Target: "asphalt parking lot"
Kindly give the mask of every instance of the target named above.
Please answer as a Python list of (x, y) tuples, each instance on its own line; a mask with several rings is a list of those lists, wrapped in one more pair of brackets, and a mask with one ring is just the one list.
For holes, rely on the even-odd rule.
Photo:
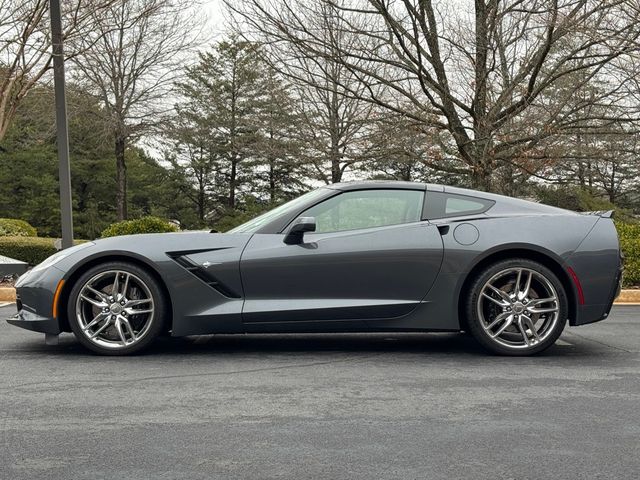
[[(541, 356), (530, 358), (504, 358), (485, 355), (466, 334), (446, 334), (217, 336), (163, 339), (146, 355), (127, 358), (103, 358), (86, 353), (69, 334), (62, 336), (59, 346), (45, 346), (43, 336), (0, 323), (0, 479), (127, 479), (140, 478), (249, 479), (302, 478), (353, 479), (551, 479), (637, 479), (640, 471), (640, 307), (618, 306), (607, 321), (586, 327), (568, 328), (557, 345)], [(0, 318), (9, 317), (15, 307), (0, 307)]]

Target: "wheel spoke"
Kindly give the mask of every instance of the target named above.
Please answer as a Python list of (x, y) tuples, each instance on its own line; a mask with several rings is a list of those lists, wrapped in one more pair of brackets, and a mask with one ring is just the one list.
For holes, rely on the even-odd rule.
[(529, 294), (531, 286), (533, 275), (533, 271), (528, 271), (529, 274), (526, 282), (525, 287), (522, 293), (521, 299), (526, 299)]
[(125, 324), (124, 325), (130, 337), (132, 342), (135, 342), (137, 339), (136, 335), (134, 331), (130, 322), (124, 317), (120, 317), (121, 324)]
[(152, 299), (148, 298), (146, 299), (141, 299), (129, 300), (126, 304), (125, 306), (129, 308), (132, 307), (145, 304), (146, 303), (152, 302)]
[(92, 319), (93, 320), (83, 327), (82, 327), (84, 331), (86, 331), (98, 324), (99, 322), (105, 318), (108, 314), (102, 312)]
[(111, 294), (115, 299), (119, 292), (119, 278), (120, 272), (116, 272), (115, 275), (114, 281), (112, 287), (112, 292)]
[(529, 278), (527, 278), (527, 284), (525, 288), (524, 286), (524, 295), (522, 295), (522, 298), (526, 298), (529, 296), (529, 292), (531, 289), (531, 280), (533, 280), (533, 272), (529, 272)]
[(96, 338), (103, 331), (109, 326), (111, 322), (109, 316), (107, 316), (107, 321), (97, 330), (89, 334), (89, 338), (92, 339)]
[(506, 302), (511, 303), (511, 299), (509, 295), (505, 292), (497, 288), (490, 284), (486, 286), (496, 293)]
[(125, 275), (125, 279), (124, 284), (122, 291), (122, 296), (125, 297), (126, 297), (127, 293), (130, 276), (131, 275), (123, 271), (123, 275)]
[(103, 292), (96, 289), (89, 285), (85, 285), (85, 289), (92, 293), (103, 301), (107, 302), (106, 301), (109, 296)]
[(531, 299), (528, 304), (529, 307), (534, 307), (545, 304), (546, 303), (556, 302), (558, 298), (554, 297), (548, 297), (550, 298), (545, 298), (539, 299), (541, 298), (535, 299)]
[(520, 320), (516, 322), (519, 330), (523, 337), (523, 339), (527, 346), (531, 346), (531, 341), (529, 338), (523, 325), (522, 319), (520, 319)]
[(500, 314), (496, 317), (496, 318), (492, 323), (488, 325), (487, 330), (491, 330), (498, 324), (506, 319), (507, 319), (512, 315), (511, 312), (504, 312)]
[(513, 322), (513, 316), (509, 316), (506, 320), (502, 326), (494, 333), (490, 333), (491, 338), (495, 338), (502, 334)]
[(514, 290), (514, 294), (516, 297), (517, 299), (520, 294), (520, 284), (523, 270), (519, 268), (515, 284)]
[(501, 307), (505, 307), (505, 306), (509, 305), (509, 303), (505, 301), (501, 301), (492, 297), (486, 293), (483, 292), (482, 294), (483, 296), (496, 304)]
[(532, 314), (540, 314), (557, 312), (559, 307), (555, 306), (554, 307), (542, 308), (528, 308), (527, 311), (528, 312)]
[(118, 334), (123, 345), (124, 346), (128, 345), (127, 344), (126, 338), (123, 330), (122, 327), (121, 319), (119, 317), (115, 322), (115, 326)]
[(136, 315), (149, 313), (153, 313), (154, 309), (152, 308), (150, 309), (138, 310), (130, 308), (127, 308), (123, 310), (129, 315)]
[(107, 303), (105, 302), (98, 301), (87, 296), (81, 293), (80, 298), (83, 300), (99, 308), (104, 308), (108, 307)]
[(540, 338), (538, 333), (535, 327), (535, 324), (531, 318), (527, 316), (524, 315), (520, 318), (522, 318), (522, 322), (525, 323), (527, 327), (536, 341), (540, 342)]

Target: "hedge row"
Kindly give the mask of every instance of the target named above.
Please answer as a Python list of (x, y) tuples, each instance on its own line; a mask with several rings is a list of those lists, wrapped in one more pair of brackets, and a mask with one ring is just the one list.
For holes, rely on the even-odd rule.
[[(25, 262), (32, 266), (39, 264), (47, 258), (57, 252), (55, 245), (56, 239), (44, 237), (26, 237), (13, 236), (9, 237), (0, 237), (0, 255), (7, 256), (11, 258)], [(85, 240), (78, 240), (74, 243), (78, 244), (85, 242)]]
[[(57, 252), (54, 238), (36, 237), (36, 230), (24, 221), (12, 219), (0, 219), (0, 255), (23, 261), (33, 266), (38, 264)], [(113, 224), (102, 233), (102, 237), (143, 233), (173, 232), (178, 230), (176, 226), (164, 220), (150, 216), (139, 219), (121, 222)], [(76, 240), (76, 244), (84, 242), (86, 240)]]
[(621, 248), (625, 257), (623, 282), (623, 286), (627, 287), (634, 286), (640, 286), (640, 223), (628, 223), (616, 222)]

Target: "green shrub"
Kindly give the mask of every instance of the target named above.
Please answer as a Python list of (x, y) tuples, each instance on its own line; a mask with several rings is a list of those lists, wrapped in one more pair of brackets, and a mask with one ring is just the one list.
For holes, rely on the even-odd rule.
[(176, 226), (165, 220), (152, 216), (147, 216), (139, 219), (122, 221), (111, 225), (102, 232), (101, 237), (110, 237), (122, 235), (127, 235), (147, 233), (159, 233), (174, 232), (178, 230)]
[(17, 237), (37, 237), (37, 230), (27, 222), (19, 219), (0, 218), (0, 237), (10, 236)]
[(616, 226), (622, 250), (625, 256), (623, 283), (624, 287), (635, 286), (640, 286), (640, 224), (636, 223), (630, 223), (616, 222)]

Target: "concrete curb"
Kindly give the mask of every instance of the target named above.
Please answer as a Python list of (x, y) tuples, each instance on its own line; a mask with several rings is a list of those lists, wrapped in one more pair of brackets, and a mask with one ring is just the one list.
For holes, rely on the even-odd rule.
[(16, 298), (16, 292), (14, 288), (8, 287), (1, 287), (0, 290), (0, 302), (15, 302)]
[(615, 302), (617, 304), (636, 304), (640, 303), (640, 289), (623, 289), (620, 294), (617, 298)]
[[(615, 301), (615, 304), (640, 304), (640, 289), (623, 289), (620, 294)], [(15, 302), (16, 298), (16, 293), (14, 288), (8, 287), (0, 287), (0, 302)]]

